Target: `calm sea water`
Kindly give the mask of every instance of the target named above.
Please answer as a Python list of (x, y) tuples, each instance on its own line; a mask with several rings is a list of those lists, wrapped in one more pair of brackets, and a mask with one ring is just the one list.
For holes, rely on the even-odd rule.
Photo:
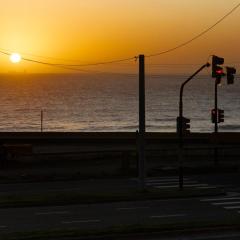
[[(42, 109), (44, 114), (43, 123), (44, 131), (135, 131), (138, 127), (138, 75), (105, 74), (60, 75), (36, 74), (34, 75), (26, 74), (24, 75), (1, 75), (0, 80), (0, 131), (40, 131), (40, 113)], [(176, 131), (176, 118), (178, 114), (179, 89), (181, 84), (186, 78), (186, 76), (153, 75), (155, 76), (146, 76), (146, 119), (147, 131), (170, 132)], [(198, 76), (185, 88), (184, 97), (184, 116), (191, 118), (191, 131), (196, 132), (213, 132), (213, 127), (210, 118), (210, 111), (213, 107), (214, 103), (214, 81), (208, 76)], [(219, 107), (225, 110), (225, 122), (220, 125), (220, 131), (240, 131), (240, 82), (237, 78), (234, 85), (226, 85), (226, 79), (219, 88)]]

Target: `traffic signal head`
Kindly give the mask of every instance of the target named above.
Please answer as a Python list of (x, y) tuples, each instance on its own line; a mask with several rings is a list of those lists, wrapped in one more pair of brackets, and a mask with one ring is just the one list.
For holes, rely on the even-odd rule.
[(183, 128), (183, 132), (190, 132), (190, 119), (183, 117), (182, 120)]
[(224, 58), (223, 58), (213, 55), (212, 58), (212, 76), (213, 78), (220, 77), (224, 76), (225, 75), (222, 67), (218, 66), (219, 65), (225, 64), (224, 63)]
[(180, 133), (178, 132), (182, 131), (182, 133), (187, 134), (185, 133), (190, 133), (190, 119), (183, 117), (179, 118), (181, 117), (177, 117), (177, 132)]
[(217, 120), (217, 111), (214, 109), (212, 109), (211, 112), (211, 119), (212, 123), (215, 123)]
[(236, 69), (232, 67), (226, 67), (227, 73), (227, 84), (233, 84), (234, 82), (234, 76), (236, 73)]
[(223, 65), (224, 63), (224, 58), (223, 58), (213, 55), (212, 58), (212, 64), (215, 65)]
[(220, 109), (218, 109), (218, 123), (224, 122), (224, 110)]

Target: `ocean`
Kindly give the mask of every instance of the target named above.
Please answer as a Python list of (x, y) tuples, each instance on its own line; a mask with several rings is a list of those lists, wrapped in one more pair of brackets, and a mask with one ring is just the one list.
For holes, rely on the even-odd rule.
[[(138, 75), (128, 74), (106, 74), (102, 73), (98, 74), (8, 74), (0, 76), (0, 131), (4, 132), (15, 131), (41, 131), (41, 111), (43, 111), (43, 131), (72, 132), (135, 132), (138, 128)], [(146, 75), (146, 131), (153, 132), (176, 132), (176, 118), (178, 114), (179, 91), (181, 83), (186, 80), (188, 76), (180, 75)], [(184, 91), (184, 116), (191, 119), (191, 132), (212, 132), (214, 127), (211, 121), (211, 110), (214, 105), (214, 81), (210, 76), (197, 76), (187, 85)], [(234, 85), (226, 85), (226, 79), (222, 79), (222, 84), (218, 87), (219, 91), (219, 108), (225, 109), (225, 122), (220, 124), (219, 131), (236, 132), (240, 132), (240, 87), (239, 78), (236, 78)]]

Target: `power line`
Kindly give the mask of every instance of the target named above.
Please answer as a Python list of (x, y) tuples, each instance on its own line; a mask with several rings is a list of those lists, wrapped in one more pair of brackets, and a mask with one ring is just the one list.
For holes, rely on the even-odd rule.
[[(30, 62), (46, 65), (60, 68), (68, 70), (83, 72), (92, 73), (103, 73), (99, 71), (95, 71), (83, 69), (82, 68), (80, 69), (74, 68), (70, 66), (65, 66), (57, 64), (50, 63), (34, 60), (33, 59), (21, 58), (23, 60)], [(11, 53), (4, 51), (0, 50), (0, 53), (5, 54), (3, 55), (11, 56)]]
[(10, 56), (12, 54), (10, 53), (9, 53), (4, 50), (0, 50), (0, 54), (1, 53), (5, 55)]
[[(53, 63), (26, 58), (21, 58), (26, 61), (55, 67), (67, 68), (72, 67), (78, 67), (93, 66), (109, 64), (118, 63), (132, 60), (136, 60), (139, 58), (135, 56), (134, 57), (124, 58), (115, 60), (99, 62), (83, 64), (71, 64), (57, 63)], [(177, 46), (161, 52), (148, 55), (145, 56), (147, 57), (153, 57), (165, 54), (176, 50), (189, 44), (202, 36), (211, 30), (229, 16), (240, 7), (240, 3), (238, 3), (234, 8), (222, 17), (215, 23), (211, 26), (194, 37), (189, 40), (178, 45)], [(11, 53), (1, 50), (0, 49), (0, 53), (10, 56), (12, 54)], [(74, 70), (78, 71), (80, 69), (72, 69), (70, 70)]]
[(216, 26), (219, 24), (226, 18), (230, 15), (236, 10), (240, 7), (240, 3), (238, 3), (234, 8), (222, 17), (215, 23), (211, 26), (197, 35), (191, 39), (177, 46), (161, 52), (145, 56), (148, 57), (153, 57), (168, 53), (178, 49), (187, 45), (195, 40), (199, 38), (211, 30)]
[(31, 62), (43, 64), (47, 65), (58, 66), (77, 67), (93, 66), (109, 64), (122, 62), (127, 61), (133, 60), (137, 58), (136, 57), (133, 57), (129, 58), (125, 58), (116, 60), (101, 62), (94, 63), (82, 64), (71, 64), (55, 63), (51, 63), (35, 60), (26, 58), (22, 58), (23, 60)]
[[(80, 65), (80, 62), (83, 63), (85, 62), (83, 60), (82, 62), (78, 60), (59, 58), (47, 56), (44, 56), (36, 54), (28, 53), (24, 52), (20, 52), (18, 53), (24, 56), (34, 57), (42, 59), (46, 59), (58, 61), (71, 62), (79, 63)], [(13, 52), (8, 49), (1, 49), (0, 47), (0, 52), (1, 50), (3, 51), (11, 53), (9, 52)]]
[[(53, 63), (42, 61), (32, 59), (23, 57), (22, 60), (24, 60), (30, 62), (46, 65), (58, 67), (77, 67), (92, 66), (108, 64), (123, 62), (132, 60), (136, 60), (138, 58), (134, 56), (134, 57), (125, 58), (116, 60), (106, 61), (93, 63), (83, 64), (71, 64), (57, 63)], [(0, 53), (10, 56), (11, 54), (11, 53), (4, 51), (0, 50)]]

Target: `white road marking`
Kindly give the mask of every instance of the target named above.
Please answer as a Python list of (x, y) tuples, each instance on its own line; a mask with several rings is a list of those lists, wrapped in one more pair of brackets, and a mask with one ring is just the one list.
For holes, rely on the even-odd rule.
[(223, 207), (226, 209), (240, 209), (240, 206), (226, 206), (228, 207)]
[(169, 181), (171, 182), (167, 181), (169, 182), (146, 182), (146, 185), (163, 185), (172, 184), (176, 184), (179, 182), (177, 181)]
[(184, 186), (193, 187), (201, 187), (210, 186), (207, 184), (184, 184)]
[[(232, 185), (221, 184), (217, 184), (213, 186), (215, 186), (221, 188), (228, 187), (232, 187)], [(228, 195), (228, 194), (227, 193), (227, 195)]]
[[(208, 184), (184, 184), (184, 187), (202, 187), (200, 186), (204, 187), (209, 185)], [(179, 187), (179, 184), (175, 185), (168, 185), (158, 186), (154, 186), (157, 188), (174, 188)]]
[(144, 209), (148, 209), (151, 207), (127, 207), (125, 208), (118, 208), (116, 209), (120, 211), (123, 210), (131, 210)]
[[(162, 182), (146, 182), (146, 185), (155, 185), (159, 184), (164, 185), (176, 184), (180, 181), (178, 180), (174, 181), (170, 181)], [(187, 184), (199, 184), (195, 181), (186, 181)]]
[(171, 215), (162, 215), (154, 216), (150, 216), (150, 218), (164, 218), (179, 217), (183, 217), (187, 215), (185, 214), (175, 214)]
[(34, 214), (36, 215), (56, 215), (69, 214), (69, 211), (56, 211), (54, 212), (38, 212)]
[(224, 202), (212, 203), (212, 205), (227, 205), (230, 204), (228, 205), (240, 204), (240, 201), (236, 202)]
[[(176, 178), (177, 179), (162, 179), (150, 180), (146, 179), (146, 182), (152, 183), (159, 182), (175, 182), (180, 180)], [(191, 180), (183, 179), (186, 181), (190, 181)]]
[(56, 192), (69, 191), (79, 191), (83, 189), (81, 188), (66, 188), (62, 189), (50, 189), (47, 191)]
[(102, 221), (98, 219), (94, 219), (92, 220), (82, 220), (68, 221), (62, 221), (62, 224), (66, 224), (81, 223), (95, 223), (100, 222)]
[(214, 189), (218, 187), (213, 186), (201, 186), (196, 188), (201, 189)]
[[(240, 194), (240, 193), (236, 192), (228, 192), (227, 195), (232, 197), (237, 196), (239, 196)], [(227, 186), (231, 186), (229, 185), (224, 185)]]
[[(164, 179), (168, 180), (172, 180), (172, 179), (176, 180), (179, 178), (177, 177), (156, 177), (158, 178), (154, 177), (156, 178), (147, 178), (146, 180), (150, 181), (148, 180), (152, 181), (150, 180), (163, 180), (161, 179), (166, 180)], [(188, 178), (184, 178), (184, 180), (190, 179)]]
[(201, 199), (200, 201), (204, 202), (213, 201), (218, 201), (233, 200), (240, 200), (240, 197), (224, 197), (220, 198), (215, 198)]
[[(145, 179), (147, 183), (148, 182), (154, 182), (159, 181), (159, 182), (163, 181), (161, 182), (168, 181), (177, 181), (180, 179), (177, 177), (160, 177), (156, 178), (147, 178)], [(137, 181), (138, 183), (139, 179), (134, 178), (131, 178), (128, 180)], [(190, 181), (189, 178), (184, 178), (184, 181)]]
[(180, 186), (178, 185), (171, 185), (165, 186), (167, 185), (163, 186), (155, 186), (155, 188), (160, 188), (158, 189), (163, 188), (176, 188)]

